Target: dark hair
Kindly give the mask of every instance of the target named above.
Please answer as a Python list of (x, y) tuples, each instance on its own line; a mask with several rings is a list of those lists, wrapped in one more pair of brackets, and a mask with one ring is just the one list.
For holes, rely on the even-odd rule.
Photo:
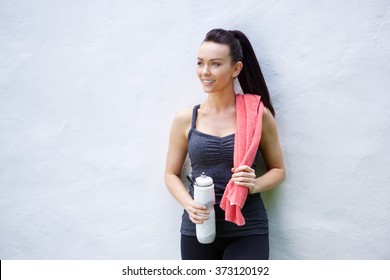
[(243, 63), (243, 68), (238, 77), (243, 93), (248, 93), (260, 95), (264, 106), (268, 108), (271, 111), (272, 115), (276, 115), (274, 109), (271, 103), (269, 92), (261, 70), (260, 65), (250, 42), (246, 35), (240, 31), (235, 30), (213, 29), (207, 33), (204, 42), (212, 42), (229, 45), (230, 55), (233, 63), (240, 61)]

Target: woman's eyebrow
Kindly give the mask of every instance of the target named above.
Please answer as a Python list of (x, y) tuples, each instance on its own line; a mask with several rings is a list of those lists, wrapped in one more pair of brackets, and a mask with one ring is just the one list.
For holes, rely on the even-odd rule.
[[(210, 59), (210, 61), (219, 60), (224, 60), (221, 58), (214, 58)], [(203, 62), (203, 59), (202, 58), (198, 58), (198, 60), (202, 60)]]

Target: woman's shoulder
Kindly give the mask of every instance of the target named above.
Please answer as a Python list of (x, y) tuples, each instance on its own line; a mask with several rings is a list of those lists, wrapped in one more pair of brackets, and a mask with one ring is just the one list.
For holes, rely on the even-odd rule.
[(271, 112), (268, 108), (264, 106), (263, 115), (263, 120), (266, 119), (264, 120), (274, 119), (274, 118)]
[(262, 121), (263, 125), (263, 132), (266, 131), (267, 131), (276, 127), (276, 121), (272, 113), (268, 108), (264, 106)]
[(192, 120), (192, 116), (193, 108), (184, 108), (177, 112), (174, 118), (173, 122), (173, 126), (175, 129), (179, 129), (181, 131), (187, 132), (191, 126)]
[(186, 123), (190, 122), (191, 124), (193, 108), (183, 108), (176, 113), (175, 118), (174, 118), (176, 122), (182, 123)]

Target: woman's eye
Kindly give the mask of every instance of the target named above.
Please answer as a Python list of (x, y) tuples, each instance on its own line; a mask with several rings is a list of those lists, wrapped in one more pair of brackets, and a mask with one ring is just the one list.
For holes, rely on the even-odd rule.
[(214, 63), (216, 62), (212, 63), (212, 66), (216, 66), (217, 67), (221, 65), (218, 63)]
[(198, 61), (197, 64), (199, 66), (203, 65), (202, 64), (202, 62)]

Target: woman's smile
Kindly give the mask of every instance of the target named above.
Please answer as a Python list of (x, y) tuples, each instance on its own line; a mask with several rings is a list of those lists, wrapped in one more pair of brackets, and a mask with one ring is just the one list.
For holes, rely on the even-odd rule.
[(209, 86), (213, 85), (216, 80), (206, 79), (202, 79), (201, 81), (203, 82), (204, 86)]

